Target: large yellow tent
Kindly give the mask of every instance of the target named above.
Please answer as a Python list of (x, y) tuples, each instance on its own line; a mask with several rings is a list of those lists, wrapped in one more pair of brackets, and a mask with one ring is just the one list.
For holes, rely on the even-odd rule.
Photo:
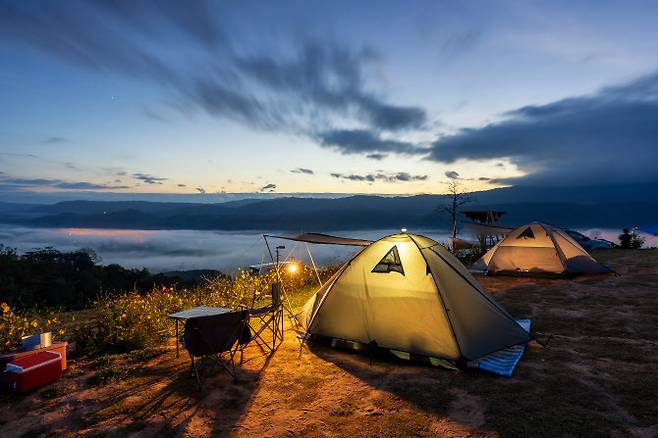
[(515, 345), (527, 343), (532, 337), (494, 299), (486, 294), (478, 283), (462, 264), (442, 246), (429, 238), (414, 234), (402, 233), (382, 238), (366, 247), (336, 272), (305, 305), (302, 311), (295, 317), (310, 337), (328, 338), (371, 345), (395, 351), (464, 363)]
[(522, 226), (512, 231), (501, 241), (493, 247), (472, 266), (471, 271), (495, 275), (560, 275), (593, 274), (610, 272), (608, 268), (602, 265), (593, 258), (574, 240), (566, 233), (560, 229), (538, 222), (534, 222)]

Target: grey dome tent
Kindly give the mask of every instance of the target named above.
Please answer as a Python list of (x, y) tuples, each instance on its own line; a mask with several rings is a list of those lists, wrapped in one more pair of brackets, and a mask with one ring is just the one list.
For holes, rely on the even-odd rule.
[(609, 273), (609, 269), (598, 262), (592, 257), (574, 240), (566, 233), (560, 229), (538, 222), (534, 222), (522, 226), (510, 232), (506, 237), (493, 247), (472, 266), (471, 271), (494, 275), (534, 275), (565, 276), (581, 274), (590, 274)]
[(441, 359), (460, 364), (477, 359), (515, 345), (524, 345), (531, 340), (530, 334), (487, 294), (462, 264), (439, 243), (419, 235), (403, 233), (385, 237), (367, 246), (342, 267), (310, 298), (296, 318), (310, 337), (326, 338), (354, 343), (358, 345), (372, 345), (395, 352)]

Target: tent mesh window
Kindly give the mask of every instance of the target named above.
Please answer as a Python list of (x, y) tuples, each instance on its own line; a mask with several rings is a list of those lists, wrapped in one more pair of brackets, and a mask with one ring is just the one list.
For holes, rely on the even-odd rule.
[(534, 239), (535, 237), (533, 232), (531, 228), (529, 227), (528, 227), (521, 233), (519, 235), (517, 238), (517, 239), (524, 238)]
[(397, 272), (404, 275), (404, 271), (401, 263), (399, 254), (396, 246), (393, 246), (389, 252), (381, 259), (373, 269), (372, 272), (381, 273)]

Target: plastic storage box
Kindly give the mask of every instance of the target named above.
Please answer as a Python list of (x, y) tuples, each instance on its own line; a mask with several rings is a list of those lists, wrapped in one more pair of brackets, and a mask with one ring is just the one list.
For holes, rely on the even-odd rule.
[(11, 389), (20, 392), (26, 392), (57, 380), (62, 376), (62, 358), (60, 353), (48, 351), (44, 351), (36, 354), (21, 358), (16, 359), (6, 366), (4, 379), (9, 385)]

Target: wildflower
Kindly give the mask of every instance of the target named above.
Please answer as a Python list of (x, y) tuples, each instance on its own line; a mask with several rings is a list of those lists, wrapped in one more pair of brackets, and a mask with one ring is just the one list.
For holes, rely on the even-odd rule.
[(3, 302), (4, 303), (0, 304), (0, 308), (2, 309), (3, 313), (9, 313), (11, 309), (7, 303)]

